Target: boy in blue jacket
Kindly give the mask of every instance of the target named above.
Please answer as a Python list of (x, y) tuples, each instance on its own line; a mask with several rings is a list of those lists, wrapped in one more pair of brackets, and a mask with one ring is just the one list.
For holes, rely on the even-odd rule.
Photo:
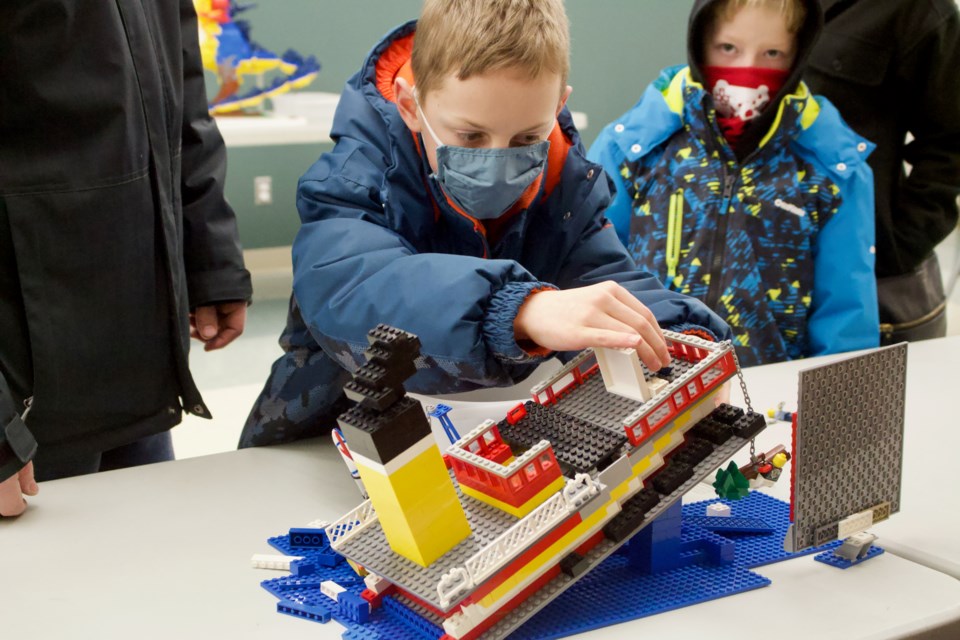
[(664, 289), (654, 277), (638, 271), (603, 214), (611, 198), (610, 183), (599, 166), (588, 162), (567, 109), (568, 24), (561, 0), (426, 0), (420, 19), (397, 28), (372, 50), (363, 66), (344, 88), (333, 125), (334, 150), (321, 156), (299, 182), (298, 206), (303, 224), (293, 245), (294, 289), (287, 326), (280, 340), (285, 353), (276, 363), (241, 435), (240, 447), (275, 443), (329, 430), (343, 406), (342, 387), (362, 361), (367, 331), (382, 321), (419, 335), (422, 345), (417, 374), (404, 383), (411, 392), (444, 393), (519, 382), (552, 353), (598, 346), (633, 348), (653, 371), (670, 362), (659, 326), (722, 339), (729, 338), (728, 328), (699, 302)]
[(812, 96), (800, 79), (809, 53), (822, 26), (822, 13), (817, 0), (697, 0), (689, 20), (689, 66), (666, 69), (629, 112), (604, 129), (588, 154), (615, 179), (617, 194), (606, 214), (642, 270), (657, 274), (670, 289), (700, 298), (730, 324), (742, 366), (878, 346), (878, 314), (874, 270), (873, 176), (865, 160), (874, 146), (851, 131), (828, 100)]

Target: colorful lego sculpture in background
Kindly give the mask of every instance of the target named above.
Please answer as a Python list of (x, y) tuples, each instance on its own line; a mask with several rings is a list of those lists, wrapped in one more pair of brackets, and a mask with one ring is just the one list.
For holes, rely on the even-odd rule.
[[(217, 115), (259, 108), (266, 99), (289, 91), (306, 87), (313, 81), (320, 69), (320, 65), (314, 56), (304, 57), (293, 49), (288, 49), (281, 57), (250, 40), (250, 23), (233, 18), (256, 5), (240, 5), (234, 0), (194, 0), (199, 22), (200, 44), (204, 67), (217, 75), (220, 88), (210, 105), (210, 113)], [(238, 93), (245, 76), (256, 76), (259, 84), (244, 93)], [(275, 71), (281, 73), (268, 84), (263, 81), (264, 74)]]

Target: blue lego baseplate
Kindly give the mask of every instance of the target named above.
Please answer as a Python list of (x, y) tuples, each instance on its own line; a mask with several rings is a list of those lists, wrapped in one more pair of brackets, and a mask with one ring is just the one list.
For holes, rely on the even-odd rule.
[(816, 555), (814, 559), (825, 564), (841, 569), (846, 569), (866, 561), (885, 552), (883, 548), (876, 546), (872, 546), (864, 557), (851, 561), (835, 555), (832, 549)]
[[(749, 570), (795, 557), (835, 548), (838, 542), (796, 553), (784, 552), (782, 544), (789, 522), (789, 504), (753, 491), (748, 497), (734, 501), (716, 499), (683, 505), (681, 567), (655, 574), (643, 574), (631, 566), (628, 550), (613, 554), (509, 636), (517, 640), (558, 638), (766, 586), (770, 580)], [(346, 640), (416, 640), (440, 637), (425, 632), (436, 620), (417, 630), (391, 606), (382, 606), (373, 611), (365, 624), (355, 623), (342, 613), (338, 604), (319, 591), (320, 581), (331, 580), (359, 595), (365, 585), (346, 562), (333, 567), (323, 566), (314, 555), (331, 553), (329, 546), (313, 549), (291, 548), (288, 535), (268, 539), (271, 545), (285, 554), (304, 557), (300, 564), (314, 564), (316, 572), (310, 575), (286, 576), (265, 580), (260, 584), (279, 599), (278, 610), (287, 602), (312, 611), (323, 611), (347, 628), (342, 637)], [(721, 501), (730, 506), (732, 518), (762, 520), (774, 530), (771, 534), (715, 533), (692, 524), (704, 515), (706, 505)], [(719, 560), (724, 564), (711, 564), (709, 559), (718, 560), (716, 554), (702, 549), (722, 549)], [(734, 550), (731, 563), (728, 551), (731, 545)], [(632, 598), (622, 598), (624, 592), (632, 593)]]

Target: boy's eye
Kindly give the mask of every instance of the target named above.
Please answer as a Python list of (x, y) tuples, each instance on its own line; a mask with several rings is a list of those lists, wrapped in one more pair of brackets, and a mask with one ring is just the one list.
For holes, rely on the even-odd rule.
[(781, 50), (771, 49), (766, 52), (767, 57), (775, 59), (782, 58), (785, 54)]
[(521, 136), (514, 141), (516, 146), (527, 146), (536, 144), (541, 142), (541, 136), (534, 134), (527, 134)]
[(720, 51), (724, 53), (731, 54), (736, 52), (736, 46), (732, 44), (728, 43), (720, 43), (717, 47)]
[(465, 144), (475, 144), (483, 140), (483, 134), (479, 132), (458, 132), (457, 135), (460, 141)]

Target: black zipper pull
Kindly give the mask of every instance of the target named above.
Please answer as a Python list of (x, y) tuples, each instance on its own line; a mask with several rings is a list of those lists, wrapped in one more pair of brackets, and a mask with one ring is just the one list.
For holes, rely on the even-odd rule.
[(724, 188), (723, 195), (724, 199), (728, 199), (732, 197), (736, 180), (736, 175), (731, 175), (725, 172), (724, 173)]

